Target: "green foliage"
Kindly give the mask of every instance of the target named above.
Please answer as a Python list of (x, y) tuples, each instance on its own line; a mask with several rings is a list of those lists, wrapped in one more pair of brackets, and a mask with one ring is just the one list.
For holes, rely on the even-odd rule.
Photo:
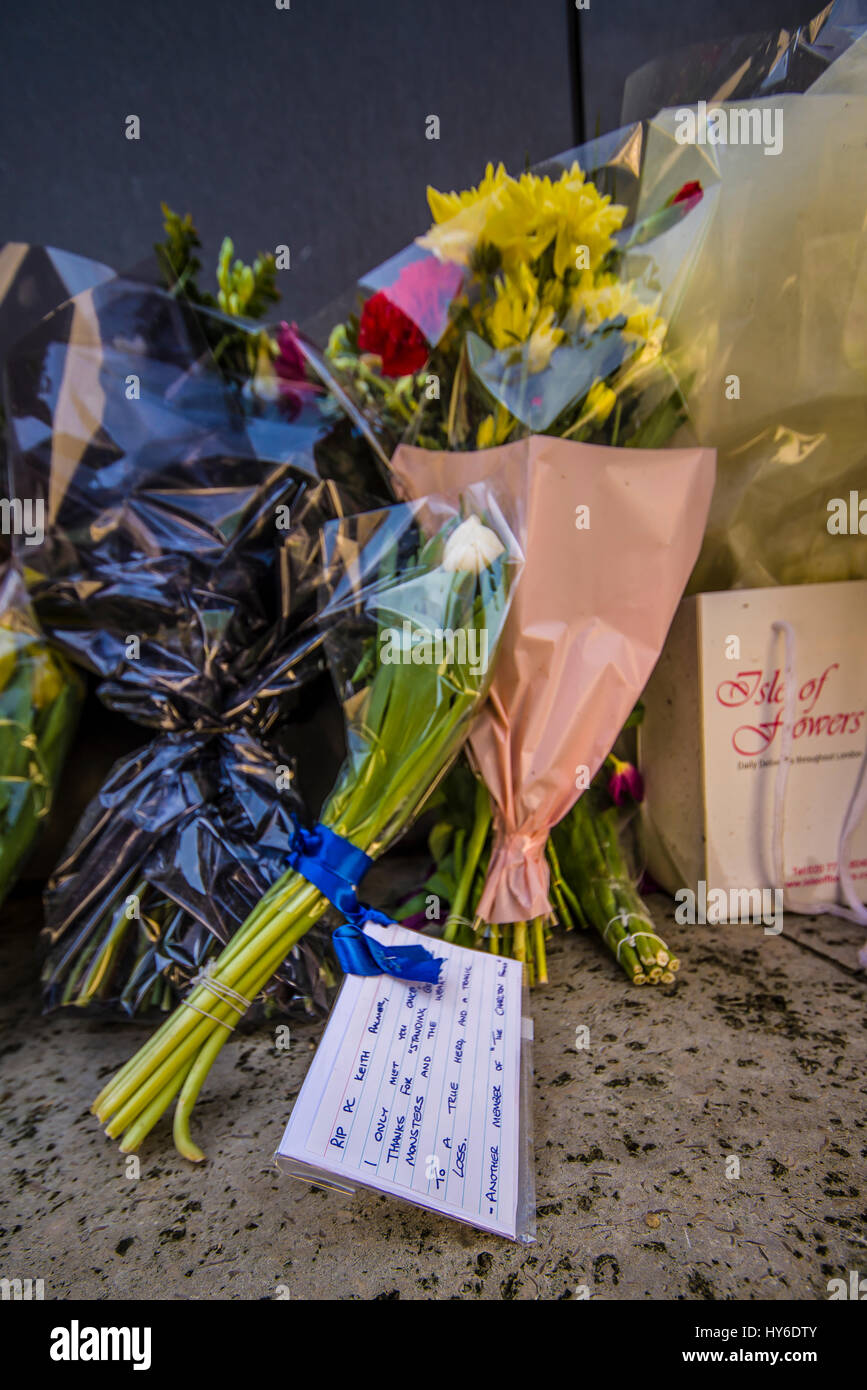
[(261, 318), (268, 304), (277, 301), (280, 297), (276, 287), (276, 266), (274, 256), (270, 254), (261, 254), (256, 257), (252, 266), (247, 265), (239, 259), (232, 260), (234, 249), (233, 241), (228, 236), (223, 239), (218, 260), (217, 279), (219, 287), (218, 298), (219, 306), (224, 312), (236, 317)]

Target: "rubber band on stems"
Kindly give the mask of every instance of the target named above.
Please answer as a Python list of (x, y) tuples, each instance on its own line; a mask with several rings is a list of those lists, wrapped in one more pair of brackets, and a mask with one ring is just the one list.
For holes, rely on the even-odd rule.
[[(602, 933), (603, 939), (608, 945), (608, 933), (612, 925), (616, 922), (625, 928), (632, 917), (652, 927), (652, 923), (647, 917), (637, 913), (625, 913), (621, 912), (610, 919)], [(633, 946), (638, 938), (642, 937), (659, 941), (659, 935), (654, 931), (647, 932), (633, 932), (622, 938), (617, 944), (616, 957), (618, 964), (620, 963), (620, 950), (623, 945)]]
[[(191, 988), (194, 989), (200, 986), (214, 994), (218, 1000), (236, 1011), (240, 1019), (251, 1006), (251, 1001), (234, 989), (213, 977), (214, 961), (200, 969), (191, 981)], [(186, 996), (181, 1002), (192, 1010), (222, 1026), (230, 1032), (235, 1030), (236, 1023), (229, 1023), (206, 1010), (192, 1003)]]
[[(773, 872), (776, 883), (780, 888), (784, 910), (787, 896), (783, 847), (786, 791), (793, 747), (796, 705), (795, 656), (795, 634), (791, 622), (779, 620), (772, 623), (772, 631), (783, 634), (785, 647), (784, 668), (784, 704), (780, 760), (775, 782), (772, 839)], [(848, 902), (849, 908), (832, 902), (798, 903), (790, 889), (788, 895), (790, 909), (802, 915), (832, 914), (854, 923), (867, 926), (867, 907), (857, 897), (848, 861), (850, 840), (867, 807), (867, 746), (865, 746), (858, 775), (841, 825), (838, 848), (838, 875), (841, 892)], [(867, 968), (867, 945), (859, 953), (859, 962)]]

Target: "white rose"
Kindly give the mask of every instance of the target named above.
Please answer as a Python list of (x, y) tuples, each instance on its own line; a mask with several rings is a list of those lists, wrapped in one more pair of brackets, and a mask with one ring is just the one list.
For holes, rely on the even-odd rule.
[(506, 549), (495, 532), (481, 523), (476, 515), (472, 515), (460, 524), (448, 539), (444, 548), (442, 567), (447, 571), (471, 571), (478, 573), (493, 562)]

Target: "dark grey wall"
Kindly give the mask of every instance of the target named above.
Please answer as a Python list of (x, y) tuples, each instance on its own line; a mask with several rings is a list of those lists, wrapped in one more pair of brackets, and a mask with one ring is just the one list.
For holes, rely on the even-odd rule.
[[(159, 200), (192, 212), (213, 251), (226, 230), (246, 254), (286, 242), (292, 251), (291, 294), (284, 289), (287, 310), (301, 318), (414, 237), (426, 225), (426, 183), (448, 188), (475, 182), (489, 157), (520, 167), (570, 145), (573, 135), (567, 8), (562, 0), (509, 3), (468, 0), (291, 0), (291, 10), (276, 10), (274, 0), (147, 0), (132, 6), (113, 0), (43, 0), (10, 8), (6, 0), (0, 26), (0, 239), (47, 241), (121, 266), (135, 264), (160, 232)], [(141, 117), (141, 141), (124, 138), (124, 118), (131, 112)], [(441, 140), (425, 139), (425, 116), (440, 116)]]
[[(476, 181), (488, 159), (503, 159), (512, 170), (564, 149), (576, 141), (575, 109), (583, 103), (586, 133), (618, 125), (623, 81), (634, 67), (670, 47), (721, 34), (773, 27), (790, 16), (803, 21), (819, 0), (706, 0), (685, 7), (680, 0), (595, 0), (580, 15), (569, 0), (291, 0), (291, 10), (277, 10), (274, 0), (148, 0), (129, 6), (117, 0), (4, 0), (0, 21), (0, 238), (50, 243), (124, 267), (139, 261), (160, 233), (159, 200), (193, 213), (205, 237), (210, 262), (226, 230), (245, 255), (286, 242), (293, 266), (282, 278), (285, 312), (302, 320), (411, 239), (426, 224), (425, 186), (456, 187)], [(123, 126), (128, 113), (141, 117), (141, 141), (127, 141)], [(425, 139), (425, 116), (440, 116), (441, 140)]]
[(581, 61), (580, 67), (585, 138), (601, 133), (619, 126), (624, 80), (633, 70), (670, 51), (700, 42), (804, 24), (824, 7), (823, 0), (686, 0), (590, 0), (590, 8), (578, 16)]

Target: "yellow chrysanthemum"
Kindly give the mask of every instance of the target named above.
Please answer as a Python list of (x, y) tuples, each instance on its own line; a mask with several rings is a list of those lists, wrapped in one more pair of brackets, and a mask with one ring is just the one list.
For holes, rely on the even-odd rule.
[(542, 311), (530, 335), (527, 360), (528, 371), (532, 374), (540, 372), (547, 367), (554, 350), (564, 337), (563, 330), (554, 324), (554, 311), (548, 307)]
[[(595, 271), (613, 244), (613, 235), (623, 224), (627, 210), (600, 193), (575, 162), (557, 181), (525, 172), (518, 180), (508, 176), (503, 166), (487, 166), (485, 177), (477, 188), (445, 194), (429, 188), (427, 194), (435, 225), (419, 243), (443, 259), (467, 265), (475, 248), (484, 243), (498, 249), (506, 271), (534, 261), (554, 242), (554, 273), (561, 278), (570, 270), (584, 267)], [(587, 266), (583, 267), (582, 247), (587, 249)]]
[(647, 342), (661, 331), (664, 337), (664, 324), (658, 315), (660, 297), (656, 295), (649, 299), (643, 299), (636, 292), (632, 282), (619, 280), (615, 275), (596, 276), (586, 273), (571, 291), (569, 309), (563, 320), (570, 332), (582, 318), (588, 328), (593, 329), (614, 318), (624, 318), (626, 322), (623, 329), (624, 335)]
[(513, 182), (501, 163), (495, 168), (489, 163), (479, 186), (460, 192), (442, 193), (429, 186), (427, 190), (428, 201), (434, 223), (427, 235), (418, 239), (418, 244), (431, 251), (441, 260), (465, 265), (469, 264), (472, 253), (483, 237), (486, 222), (506, 185)]
[(484, 328), (488, 340), (495, 349), (502, 350), (528, 343), (528, 370), (533, 373), (543, 370), (547, 366), (554, 349), (563, 338), (563, 330), (555, 323), (556, 313), (556, 292), (545, 290), (540, 301), (538, 290), (538, 282), (526, 263), (517, 266), (514, 272), (499, 276), (496, 282), (496, 296), (485, 317)]
[(501, 350), (522, 343), (528, 339), (540, 309), (537, 280), (527, 264), (517, 266), (514, 272), (497, 277), (495, 299), (485, 315), (485, 327), (488, 339), (494, 348)]
[(573, 163), (571, 169), (563, 174), (553, 190), (553, 198), (557, 214), (557, 227), (554, 260), (554, 272), (561, 277), (570, 269), (584, 268), (579, 265), (579, 249), (587, 247), (590, 271), (595, 271), (612, 247), (614, 234), (622, 227), (628, 212), (625, 206), (613, 203), (609, 195), (601, 195), (592, 182), (587, 182), (577, 163)]
[[(570, 270), (579, 268), (596, 269), (613, 244), (613, 234), (623, 225), (627, 208), (612, 203), (610, 197), (601, 195), (592, 182), (588, 183), (579, 165), (574, 163), (557, 181), (527, 173), (504, 185), (498, 198), (491, 206), (483, 231), (484, 240), (499, 249), (505, 266), (510, 267), (523, 260), (534, 261), (555, 241), (554, 273), (561, 278)], [(586, 246), (586, 259), (580, 252)]]
[(485, 199), (508, 183), (513, 182), (501, 162), (495, 169), (491, 162), (487, 164), (484, 176), (477, 187), (459, 192), (442, 193), (429, 186), (427, 190), (428, 202), (435, 224), (439, 225), (454, 217), (462, 211)]

